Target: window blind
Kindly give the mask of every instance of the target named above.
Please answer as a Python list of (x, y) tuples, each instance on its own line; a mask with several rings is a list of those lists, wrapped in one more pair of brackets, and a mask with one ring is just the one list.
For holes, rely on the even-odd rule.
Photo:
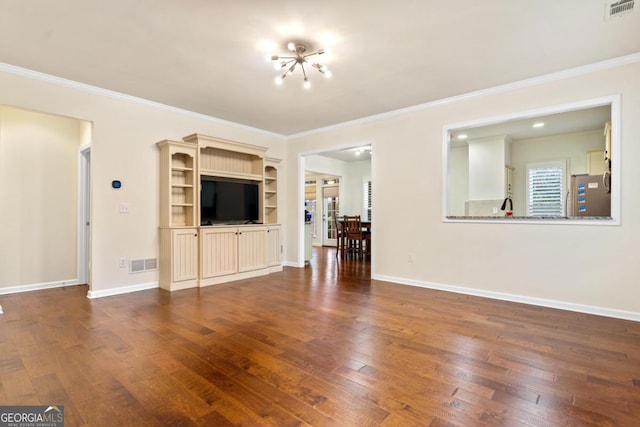
[(363, 181), (363, 198), (362, 219), (369, 221), (371, 220), (371, 208), (372, 204), (371, 200), (372, 196), (371, 180), (365, 179)]
[(532, 166), (527, 168), (528, 194), (528, 216), (563, 216), (564, 165), (560, 162), (555, 165), (551, 165), (536, 167)]

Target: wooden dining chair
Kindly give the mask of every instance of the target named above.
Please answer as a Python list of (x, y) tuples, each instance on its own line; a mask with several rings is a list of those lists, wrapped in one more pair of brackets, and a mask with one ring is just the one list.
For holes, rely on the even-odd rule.
[(343, 229), (345, 244), (343, 251), (343, 255), (363, 256), (363, 236), (360, 215), (352, 216), (345, 215), (343, 218)]

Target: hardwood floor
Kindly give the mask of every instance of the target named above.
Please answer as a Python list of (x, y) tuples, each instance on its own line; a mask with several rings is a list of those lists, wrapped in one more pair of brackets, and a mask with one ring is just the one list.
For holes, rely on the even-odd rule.
[(473, 297), (369, 280), (368, 262), (336, 260), (332, 249), (317, 250), (310, 266), (255, 279), (171, 293), (158, 289), (88, 301), (84, 286), (0, 296), (5, 314), (0, 315), (0, 405), (54, 404), (65, 405), (66, 426), (90, 425), (95, 426), (234, 426), (380, 426), (640, 426), (640, 323)]

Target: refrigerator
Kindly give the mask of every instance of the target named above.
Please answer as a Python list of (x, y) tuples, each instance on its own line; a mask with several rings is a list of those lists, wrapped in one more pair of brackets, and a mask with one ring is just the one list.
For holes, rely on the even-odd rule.
[(611, 217), (611, 196), (609, 190), (605, 185), (602, 175), (585, 175), (572, 175), (570, 179), (570, 186), (569, 193), (570, 199), (568, 216), (579, 217), (589, 216), (590, 217)]

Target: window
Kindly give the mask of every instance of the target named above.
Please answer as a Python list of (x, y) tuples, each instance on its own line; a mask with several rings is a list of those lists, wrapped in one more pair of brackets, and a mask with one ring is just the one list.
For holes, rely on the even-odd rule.
[(363, 199), (362, 220), (371, 221), (372, 192), (371, 181), (368, 177), (363, 180)]
[(527, 164), (527, 215), (539, 217), (553, 217), (564, 216), (564, 187), (566, 162), (562, 161), (554, 161), (545, 163)]

